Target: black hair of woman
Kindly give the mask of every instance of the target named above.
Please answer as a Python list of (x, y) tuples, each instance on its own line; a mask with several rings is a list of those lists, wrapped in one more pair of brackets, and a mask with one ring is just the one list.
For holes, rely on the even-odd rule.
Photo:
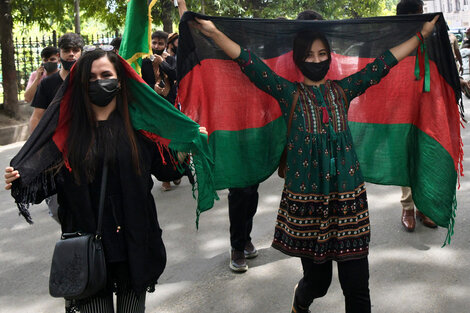
[(128, 108), (129, 92), (125, 75), (125, 71), (121, 63), (118, 55), (111, 51), (105, 51), (97, 49), (86, 53), (77, 61), (74, 72), (76, 76), (72, 81), (71, 114), (70, 128), (67, 140), (68, 154), (68, 158), (76, 180), (79, 181), (78, 173), (83, 172), (87, 173), (87, 180), (93, 180), (94, 173), (89, 171), (85, 167), (89, 166), (93, 159), (92, 148), (96, 136), (95, 131), (97, 121), (88, 94), (91, 75), (91, 70), (93, 62), (106, 56), (113, 65), (116, 71), (118, 80), (120, 84), (120, 92), (116, 99), (116, 109), (122, 119), (125, 126), (125, 131), (131, 146), (134, 169), (139, 173), (139, 159), (137, 146), (133, 128), (130, 120)]
[(328, 57), (331, 62), (331, 48), (327, 38), (323, 33), (315, 31), (304, 30), (296, 34), (293, 41), (293, 60), (297, 67), (300, 67), (301, 63), (303, 63), (307, 57), (312, 45), (314, 41), (319, 40), (323, 43), (328, 53)]

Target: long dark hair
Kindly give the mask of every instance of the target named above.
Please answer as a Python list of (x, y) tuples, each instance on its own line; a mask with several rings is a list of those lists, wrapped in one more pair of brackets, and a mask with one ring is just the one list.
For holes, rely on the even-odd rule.
[(303, 62), (304, 62), (307, 57), (310, 50), (313, 42), (318, 39), (322, 41), (325, 46), (327, 50), (329, 59), (331, 60), (331, 50), (330, 45), (326, 37), (323, 33), (309, 30), (301, 31), (294, 36), (293, 46), (293, 60), (297, 67)]
[(125, 74), (125, 70), (118, 56), (112, 51), (104, 51), (100, 49), (95, 50), (84, 54), (77, 62), (73, 71), (74, 75), (72, 85), (72, 94), (70, 106), (70, 111), (71, 117), (67, 142), (67, 156), (76, 182), (80, 185), (81, 175), (85, 175), (87, 181), (90, 182), (94, 179), (95, 173), (96, 156), (93, 147), (96, 142), (96, 129), (97, 121), (88, 96), (89, 83), (92, 64), (95, 60), (105, 57), (112, 63), (116, 71), (118, 79), (120, 83), (120, 92), (117, 96), (116, 109), (123, 122), (126, 134), (130, 145), (134, 168), (137, 173), (140, 174), (139, 157), (135, 134), (130, 120), (128, 108), (128, 103), (130, 95)]

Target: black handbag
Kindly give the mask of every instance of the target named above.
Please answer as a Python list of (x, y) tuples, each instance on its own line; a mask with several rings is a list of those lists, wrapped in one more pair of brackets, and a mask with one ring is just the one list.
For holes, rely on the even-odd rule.
[[(281, 156), (278, 168), (278, 176), (285, 179), (287, 170), (287, 144), (281, 155)], [(297, 90), (294, 95), (289, 117), (287, 128), (287, 138), (289, 137), (290, 133), (293, 115), (298, 100), (299, 94), (299, 90), (297, 86)]]
[(62, 234), (61, 239), (56, 243), (52, 259), (49, 283), (49, 291), (51, 296), (56, 297), (61, 297), (71, 300), (77, 300), (86, 298), (94, 295), (106, 286), (106, 268), (105, 257), (101, 237), (102, 216), (103, 214), (105, 193), (107, 180), (107, 164), (105, 163), (103, 169), (103, 173), (100, 194), (99, 210), (97, 230), (95, 234), (90, 234), (78, 232)]

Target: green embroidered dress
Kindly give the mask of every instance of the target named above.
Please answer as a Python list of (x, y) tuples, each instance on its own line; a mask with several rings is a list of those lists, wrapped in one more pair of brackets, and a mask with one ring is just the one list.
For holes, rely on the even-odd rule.
[(377, 84), (397, 62), (394, 56), (388, 51), (360, 71), (341, 80), (327, 82), (317, 87), (293, 83), (279, 76), (255, 55), (243, 49), (237, 60), (242, 70), (257, 87), (271, 95), (278, 101), (287, 124), (293, 99), (293, 95), (299, 86), (299, 98), (294, 111), (290, 134), (287, 140), (287, 171), (275, 228), (273, 247), (289, 255), (309, 258), (318, 264), (330, 260), (342, 261), (361, 258), (367, 256), (370, 237), (369, 215), (364, 181), (353, 145), (353, 141), (347, 122), (347, 113), (350, 101), (371, 86)]

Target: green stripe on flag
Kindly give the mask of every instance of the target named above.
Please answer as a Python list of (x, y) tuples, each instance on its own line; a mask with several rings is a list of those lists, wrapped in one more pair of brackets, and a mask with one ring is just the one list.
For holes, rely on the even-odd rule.
[[(230, 187), (244, 187), (254, 185), (263, 181), (269, 177), (277, 169), (280, 157), (285, 146), (285, 140), (280, 139), (275, 134), (286, 133), (286, 128), (284, 120), (281, 117), (260, 128), (253, 128), (237, 131), (214, 131), (209, 138), (209, 144), (211, 147), (214, 155), (215, 165), (214, 178), (216, 189), (220, 190)], [(249, 144), (255, 142), (263, 142), (264, 139), (265, 144), (261, 145)], [(236, 156), (244, 156), (243, 159)]]
[(452, 231), (456, 207), (455, 197), (456, 193), (457, 174), (452, 157), (437, 141), (412, 124), (378, 124), (349, 122), (362, 172), (366, 181), (373, 183), (388, 185), (411, 186), (416, 207), (440, 226), (448, 228), (449, 235)]
[(196, 173), (197, 195), (197, 199), (198, 203), (196, 224), (197, 224), (200, 213), (213, 207), (214, 200), (219, 200), (215, 190), (212, 172), (213, 164), (212, 154), (209, 147), (207, 135), (200, 133), (198, 124), (178, 110), (173, 105), (157, 94), (147, 84), (131, 79), (127, 79), (128, 87), (132, 92), (132, 101), (129, 102), (129, 113), (133, 127), (137, 130), (143, 130), (156, 134), (169, 141), (168, 147), (176, 151), (191, 153)]

